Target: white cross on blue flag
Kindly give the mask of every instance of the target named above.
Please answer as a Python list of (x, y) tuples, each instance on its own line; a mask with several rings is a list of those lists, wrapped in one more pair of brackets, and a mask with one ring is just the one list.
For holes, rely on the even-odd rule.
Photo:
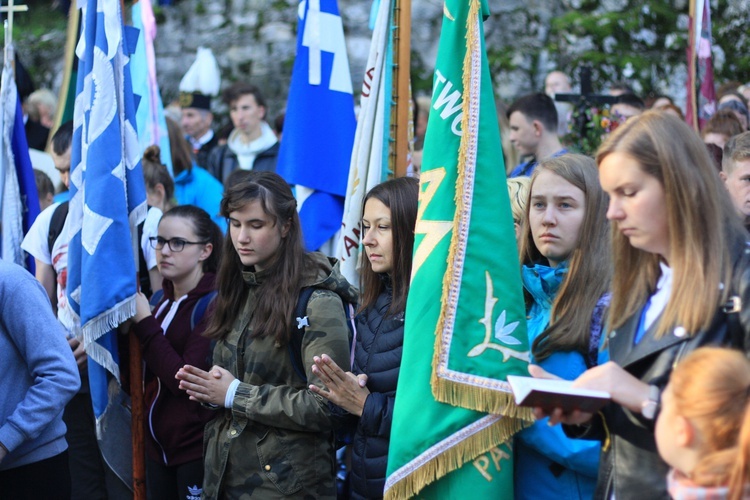
[(277, 172), (291, 184), (296, 185), (300, 217), (307, 250), (317, 250), (340, 229), (355, 129), (354, 101), (343, 27), (336, 0), (303, 0), (299, 5), (299, 16), (297, 54), (294, 64), (277, 167)]

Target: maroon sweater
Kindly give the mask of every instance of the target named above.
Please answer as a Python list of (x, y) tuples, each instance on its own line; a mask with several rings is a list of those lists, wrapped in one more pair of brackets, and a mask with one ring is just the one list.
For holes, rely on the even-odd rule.
[(207, 272), (198, 284), (179, 305), (176, 313), (165, 334), (160, 326), (174, 299), (174, 287), (170, 280), (163, 280), (164, 297), (154, 310), (155, 315), (164, 302), (170, 302), (157, 317), (149, 316), (136, 324), (134, 330), (141, 343), (146, 366), (145, 381), (145, 397), (149, 438), (146, 447), (150, 459), (167, 465), (178, 465), (202, 459), (203, 426), (215, 416), (215, 412), (205, 409), (198, 403), (190, 400), (185, 391), (179, 389), (175, 374), (185, 363), (208, 371), (211, 361), (210, 340), (202, 336), (210, 314), (211, 306), (192, 332), (190, 326), (192, 313), (197, 300), (215, 289), (215, 275)]

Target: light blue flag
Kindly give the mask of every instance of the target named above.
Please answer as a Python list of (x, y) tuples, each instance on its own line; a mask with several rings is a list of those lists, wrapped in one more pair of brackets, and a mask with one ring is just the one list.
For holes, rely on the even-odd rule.
[(299, 5), (297, 53), (293, 69), (283, 133), (276, 171), (291, 184), (296, 185), (299, 210), (306, 247), (310, 250), (317, 250), (341, 228), (350, 161), (356, 125), (350, 73), (342, 22), (335, 0), (302, 0)]
[(129, 65), (133, 84), (133, 93), (140, 97), (136, 113), (136, 121), (141, 151), (152, 145), (158, 145), (161, 153), (161, 161), (167, 168), (169, 172), (173, 177), (170, 145), (162, 100), (160, 96), (157, 79), (153, 43), (157, 28), (150, 0), (140, 0), (133, 5), (131, 14), (133, 26), (139, 30), (139, 35), (137, 44)]
[(135, 314), (137, 254), (136, 227), (146, 216), (146, 195), (140, 160), (141, 156), (135, 121), (135, 107), (128, 61), (137, 40), (137, 30), (123, 26), (119, 0), (86, 0), (80, 2), (82, 13), (82, 29), (76, 52), (79, 62), (74, 118), (70, 184), (68, 278), (68, 312), (60, 318), (82, 340), (89, 359), (89, 377), (94, 408), (98, 422), (107, 406), (107, 371), (119, 380), (118, 356), (114, 328)]

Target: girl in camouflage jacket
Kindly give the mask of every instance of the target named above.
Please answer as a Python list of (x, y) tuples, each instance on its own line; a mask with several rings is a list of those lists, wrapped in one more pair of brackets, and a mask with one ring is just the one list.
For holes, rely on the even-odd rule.
[[(228, 218), (230, 227), (224, 247), (226, 257), (219, 268), (216, 308), (205, 334), (216, 340), (212, 368), (207, 372), (186, 364), (177, 375), (181, 387), (192, 399), (217, 408), (217, 417), (206, 426), (204, 441), (204, 498), (335, 498), (333, 433), (331, 415), (325, 399), (309, 390), (306, 382), (295, 371), (288, 347), (290, 337), (299, 326), (305, 326), (301, 352), (309, 384), (323, 385), (311, 369), (314, 353), (327, 352), (342, 366), (349, 366), (349, 336), (342, 301), (356, 301), (356, 291), (338, 271), (338, 263), (319, 254), (304, 252), (296, 202), (288, 185), (275, 173), (252, 171), (226, 190), (221, 206), (221, 213)], [(293, 313), (302, 287), (314, 287), (305, 318), (293, 318)]]

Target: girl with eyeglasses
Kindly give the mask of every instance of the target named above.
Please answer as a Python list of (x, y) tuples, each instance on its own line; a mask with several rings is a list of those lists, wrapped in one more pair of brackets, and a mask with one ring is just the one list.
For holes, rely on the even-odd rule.
[[(219, 270), (216, 308), (205, 335), (216, 341), (211, 370), (188, 364), (179, 371), (180, 387), (194, 400), (215, 407), (217, 416), (205, 427), (205, 478), (203, 484), (203, 498), (278, 498), (282, 497), (335, 499), (333, 420), (326, 400), (309, 389), (308, 384), (323, 385), (319, 377), (312, 372), (313, 356), (325, 351), (340, 365), (349, 369), (349, 330), (342, 301), (356, 302), (356, 291), (338, 271), (338, 262), (319, 253), (309, 253), (304, 250), (296, 201), (289, 186), (277, 173), (248, 171), (226, 189), (220, 211), (229, 220), (229, 230), (224, 243), (225, 258)], [(302, 288), (313, 288), (304, 315), (294, 315)], [(292, 358), (299, 354), (306, 380), (299, 374)], [(292, 343), (292, 335), (301, 336), (300, 342)]]
[(148, 427), (146, 473), (147, 497), (152, 498), (189, 498), (200, 495), (192, 487), (202, 485), (203, 475), (202, 442), (204, 425), (215, 415), (190, 399), (179, 387), (175, 374), (185, 363), (208, 369), (210, 361), (210, 341), (202, 335), (209, 316), (204, 314), (215, 294), (215, 276), (220, 260), (221, 231), (204, 210), (191, 205), (182, 205), (167, 211), (160, 220), (157, 235), (150, 238), (149, 243), (155, 251), (158, 269), (163, 279), (163, 295), (152, 312), (147, 298), (140, 292), (137, 298), (134, 332), (140, 341), (146, 366), (145, 381), (145, 397)]

